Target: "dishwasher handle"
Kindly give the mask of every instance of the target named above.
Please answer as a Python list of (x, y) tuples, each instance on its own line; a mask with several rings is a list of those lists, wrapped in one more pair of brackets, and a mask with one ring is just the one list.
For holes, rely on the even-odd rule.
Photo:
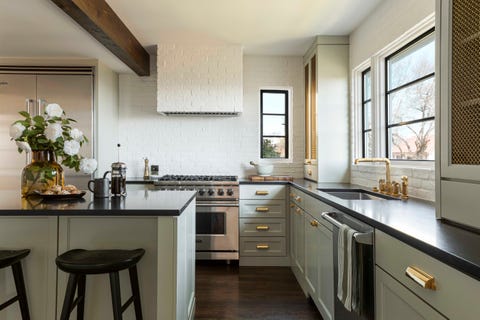
[[(373, 232), (369, 232), (365, 233), (356, 232), (353, 236), (356, 242), (361, 244), (368, 245), (373, 245)], [(338, 228), (342, 227), (342, 223), (333, 218), (329, 215), (329, 212), (322, 212), (321, 215), (323, 219), (329, 222)]]

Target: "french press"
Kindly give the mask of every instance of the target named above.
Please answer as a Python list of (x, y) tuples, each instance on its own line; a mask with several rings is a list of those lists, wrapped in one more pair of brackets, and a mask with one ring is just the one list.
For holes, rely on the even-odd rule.
[(111, 192), (112, 196), (117, 197), (122, 196), (126, 196), (126, 171), (127, 167), (125, 163), (121, 162), (114, 162), (116, 163), (112, 163), (111, 168), (112, 168), (111, 173)]

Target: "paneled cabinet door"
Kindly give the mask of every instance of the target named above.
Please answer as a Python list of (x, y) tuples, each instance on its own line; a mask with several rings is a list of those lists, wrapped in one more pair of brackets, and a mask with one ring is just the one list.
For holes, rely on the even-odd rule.
[(294, 253), (294, 262), (295, 266), (300, 272), (302, 274), (304, 273), (305, 265), (305, 239), (304, 216), (304, 211), (300, 208), (295, 206), (292, 210), (293, 210), (293, 231)]
[(322, 315), (324, 320), (331, 320), (333, 317), (333, 298), (334, 294), (333, 285), (333, 263), (332, 240), (332, 232), (325, 227), (310, 215), (307, 212), (304, 216), (305, 234), (305, 277), (309, 292), (314, 302)]
[(375, 275), (376, 281), (376, 298), (375, 302), (376, 310), (376, 320), (403, 320), (407, 319), (412, 320), (422, 320), (426, 319), (431, 320), (447, 319), (407, 289), (377, 266)]

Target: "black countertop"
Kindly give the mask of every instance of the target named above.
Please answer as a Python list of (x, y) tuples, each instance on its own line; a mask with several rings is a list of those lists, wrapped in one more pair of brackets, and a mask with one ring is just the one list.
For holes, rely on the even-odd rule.
[(78, 200), (58, 201), (46, 201), (39, 197), (35, 196), (34, 197), (22, 198), (19, 190), (0, 190), (0, 216), (68, 216), (76, 215), (89, 216), (179, 216), (184, 210), (195, 198), (196, 193), (193, 191), (174, 191), (144, 190), (130, 190), (127, 185), (127, 196), (125, 197), (98, 199), (94, 198), (92, 193), (88, 192), (83, 198)]
[[(269, 184), (289, 184), (335, 208), (352, 216), (392, 236), (470, 276), (480, 280), (480, 234), (465, 230), (436, 219), (434, 203), (413, 198), (406, 201), (396, 200), (381, 201), (349, 200), (344, 200), (316, 189), (321, 188), (333, 188), (366, 189), (365, 187), (351, 184), (327, 183), (318, 183), (303, 179), (296, 179), (292, 182), (269, 182)], [(240, 184), (264, 184), (264, 182), (253, 182), (242, 180)]]

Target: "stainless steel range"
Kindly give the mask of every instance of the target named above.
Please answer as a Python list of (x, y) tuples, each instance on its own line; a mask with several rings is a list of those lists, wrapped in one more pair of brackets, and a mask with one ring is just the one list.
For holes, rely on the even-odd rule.
[(239, 237), (238, 233), (239, 209), (239, 185), (237, 176), (221, 176), (179, 175), (166, 175), (159, 178), (154, 184), (160, 190), (197, 190), (196, 215), (196, 259), (219, 260), (238, 260), (239, 256)]

